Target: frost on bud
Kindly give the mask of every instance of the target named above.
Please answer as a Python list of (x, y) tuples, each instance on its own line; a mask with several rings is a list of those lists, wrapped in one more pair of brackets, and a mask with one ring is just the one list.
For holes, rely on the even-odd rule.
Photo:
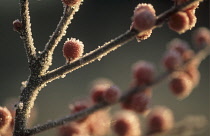
[(195, 12), (191, 10), (188, 10), (184, 12), (187, 14), (187, 15), (189, 19), (189, 29), (193, 29), (191, 28), (195, 27), (195, 25), (197, 21), (197, 17), (195, 16)]
[(165, 107), (161, 106), (156, 106), (158, 107), (153, 108), (149, 114), (148, 113), (147, 120), (147, 130), (149, 134), (150, 132), (150, 134), (162, 132), (170, 130), (173, 126), (174, 122), (174, 119), (173, 114), (171, 110)]
[(121, 94), (121, 90), (116, 86), (111, 86), (104, 92), (103, 96), (104, 100), (109, 103), (113, 103), (117, 101), (119, 98)]
[(177, 96), (177, 98), (182, 99), (186, 98), (192, 91), (193, 87), (193, 83), (192, 81), (186, 73), (182, 72), (177, 72), (179, 73), (175, 73), (175, 76), (174, 74), (169, 84), (170, 89), (175, 96)]
[(136, 63), (135, 63), (132, 69), (133, 73), (134, 80), (135, 80), (137, 85), (149, 84), (149, 83), (153, 82), (155, 75), (155, 69), (153, 64), (145, 61), (140, 61)]
[(185, 12), (180, 12), (182, 11), (178, 12), (177, 13), (172, 15), (169, 19), (168, 21), (168, 25), (170, 29), (181, 34), (182, 33), (183, 33), (188, 30), (190, 26), (189, 25), (189, 18)]
[(193, 35), (193, 39), (195, 43), (198, 47), (199, 48), (204, 48), (202, 46), (205, 44), (210, 44), (210, 30), (204, 27), (200, 27), (202, 28), (199, 28), (195, 31)]
[(179, 67), (182, 63), (182, 59), (179, 53), (175, 51), (171, 50), (169, 50), (164, 56), (162, 62), (165, 68), (170, 71), (175, 69)]
[(0, 107), (0, 130), (4, 130), (3, 129), (8, 127), (10, 124), (12, 120), (12, 116), (9, 110), (5, 107)]
[(156, 18), (155, 11), (152, 5), (150, 4), (140, 4), (135, 8), (134, 12), (133, 19), (132, 18), (133, 22), (132, 28), (135, 29), (139, 31), (143, 31), (151, 29), (155, 24)]
[(81, 0), (62, 0), (63, 3), (68, 6), (74, 6), (81, 2)]
[(13, 30), (19, 32), (22, 28), (22, 22), (19, 20), (17, 19), (13, 21)]
[(130, 112), (126, 111), (128, 112), (123, 111), (118, 113), (114, 116), (113, 120), (114, 124), (113, 122), (112, 130), (119, 136), (140, 136), (141, 134), (141, 128), (139, 119), (134, 113)]
[(72, 61), (82, 56), (84, 49), (84, 45), (81, 41), (74, 39), (76, 38), (70, 38), (72, 39), (68, 40), (64, 43), (63, 50), (63, 55), (66, 59), (68, 62)]

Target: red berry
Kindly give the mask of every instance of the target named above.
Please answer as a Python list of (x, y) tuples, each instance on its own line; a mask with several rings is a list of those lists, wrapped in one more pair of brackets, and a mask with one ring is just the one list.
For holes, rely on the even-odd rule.
[(13, 23), (13, 30), (19, 32), (22, 28), (22, 22), (21, 21), (17, 19), (18, 20), (14, 20)]
[(84, 48), (84, 46), (82, 42), (78, 40), (74, 39), (76, 38), (71, 38), (71, 39), (65, 42), (63, 48), (63, 54), (67, 61), (72, 61), (82, 56)]
[(171, 50), (169, 50), (164, 56), (162, 61), (165, 68), (170, 71), (171, 70), (173, 70), (179, 67), (182, 63), (182, 59), (179, 53), (175, 51)]
[(173, 30), (174, 31), (175, 31), (181, 34), (182, 33), (183, 33), (188, 30), (190, 26), (189, 25), (189, 18), (185, 12), (182, 12), (180, 11), (170, 17), (168, 23), (169, 28)]
[(169, 84), (171, 90), (173, 94), (179, 98), (180, 99), (182, 99), (186, 97), (192, 92), (193, 86), (192, 81), (186, 73), (182, 72), (179, 72), (175, 74), (172, 78), (172, 79)]
[(118, 115), (117, 113), (113, 119), (113, 123), (114, 123), (112, 127), (113, 131), (119, 136), (139, 136), (141, 135), (140, 124), (138, 117), (133, 113), (132, 112), (128, 112), (122, 111), (124, 112), (119, 112)]
[(210, 44), (210, 30), (208, 28), (202, 27), (198, 29), (194, 32), (193, 37), (193, 39), (195, 43), (198, 47), (199, 48), (203, 48), (203, 45), (206, 44)]
[(9, 110), (5, 107), (0, 107), (0, 130), (1, 130), (9, 126), (12, 120), (12, 116)]
[(147, 128), (149, 133), (154, 133), (161, 132), (169, 130), (173, 127), (174, 121), (174, 119), (173, 114), (171, 110), (165, 107), (162, 106), (158, 106), (151, 110), (152, 111), (148, 114), (147, 119)]
[(119, 98), (121, 93), (119, 88), (116, 86), (111, 86), (103, 93), (103, 97), (105, 101), (109, 103), (113, 103), (117, 101)]
[(149, 105), (151, 100), (151, 96), (149, 96), (144, 92), (140, 92), (138, 93), (133, 95), (131, 99), (131, 104), (130, 102), (132, 110), (134, 110), (136, 112), (140, 113), (144, 113), (149, 109)]
[(138, 11), (134, 13), (133, 20), (133, 28), (139, 31), (143, 31), (151, 29), (155, 24), (156, 18), (156, 16), (149, 10), (145, 9), (143, 10), (136, 10)]
[(136, 63), (135, 63), (133, 67), (133, 75), (135, 82), (136, 80), (137, 85), (147, 84), (151, 83), (154, 79), (155, 75), (155, 69), (153, 64), (145, 61), (140, 61)]

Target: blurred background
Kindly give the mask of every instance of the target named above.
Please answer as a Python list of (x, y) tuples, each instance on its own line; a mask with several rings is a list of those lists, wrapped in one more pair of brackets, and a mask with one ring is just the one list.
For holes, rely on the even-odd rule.
[[(89, 91), (90, 83), (94, 80), (101, 77), (110, 79), (123, 90), (127, 89), (131, 81), (131, 67), (133, 63), (140, 60), (144, 60), (152, 62), (156, 65), (158, 73), (164, 70), (160, 63), (161, 57), (165, 51), (166, 45), (171, 39), (176, 38), (184, 39), (190, 44), (192, 44), (191, 35), (193, 30), (201, 26), (209, 27), (209, 1), (204, 1), (196, 12), (198, 20), (195, 28), (180, 35), (168, 29), (167, 25), (154, 30), (150, 38), (139, 43), (135, 40), (118, 49), (102, 59), (75, 71), (67, 76), (63, 79), (57, 80), (51, 83), (41, 91), (35, 103), (38, 108), (38, 117), (35, 123), (43, 123), (48, 120), (55, 119), (64, 115), (69, 114), (69, 104), (79, 99), (87, 97)], [(72, 37), (79, 39), (85, 44), (85, 52), (88, 52), (123, 33), (130, 27), (133, 10), (138, 3), (152, 3), (158, 15), (172, 6), (173, 2), (169, 0), (160, 0), (162, 1), (151, 0), (85, 0), (79, 11), (75, 15), (71, 25), (69, 27), (66, 35), (59, 44), (54, 53), (52, 69), (56, 68), (64, 64), (65, 60), (62, 54), (62, 46), (66, 39)], [(19, 37), (18, 33), (14, 32), (12, 27), (12, 23), (15, 19), (19, 19), (19, 6), (18, 1), (4, 0), (0, 0), (0, 44), (1, 48), (0, 53), (0, 60), (1, 64), (0, 69), (0, 89), (1, 93), (0, 98), (0, 105), (4, 107), (4, 102), (9, 98), (13, 97), (18, 98), (20, 91), (21, 82), (28, 78), (29, 73), (27, 61), (23, 44)], [(188, 98), (180, 101), (175, 98), (168, 89), (167, 81), (162, 83), (155, 88), (152, 103), (154, 105), (165, 105), (173, 110), (177, 122), (188, 115), (205, 115), (209, 120), (209, 57), (201, 63), (199, 68), (201, 75), (200, 84), (196, 87)], [(30, 11), (33, 35), (35, 44), (37, 51), (44, 49), (45, 44), (57, 25), (63, 12), (63, 6), (60, 0), (30, 0)], [(56, 136), (55, 129), (38, 135), (39, 136)], [(200, 135), (201, 136), (209, 136), (209, 127)]]

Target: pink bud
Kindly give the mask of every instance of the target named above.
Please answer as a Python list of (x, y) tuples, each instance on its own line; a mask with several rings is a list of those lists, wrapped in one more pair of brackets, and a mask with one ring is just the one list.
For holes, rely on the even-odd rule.
[(113, 103), (117, 101), (119, 98), (121, 94), (121, 93), (120, 89), (116, 86), (111, 86), (104, 92), (103, 96), (105, 101), (109, 103)]
[(9, 110), (5, 107), (0, 107), (0, 130), (1, 130), (9, 126), (12, 120), (12, 116)]
[(202, 48), (203, 44), (208, 44), (209, 46), (210, 42), (210, 30), (204, 27), (200, 27), (202, 28), (199, 28), (195, 31), (193, 35), (193, 39), (195, 43), (198, 47), (198, 48)]

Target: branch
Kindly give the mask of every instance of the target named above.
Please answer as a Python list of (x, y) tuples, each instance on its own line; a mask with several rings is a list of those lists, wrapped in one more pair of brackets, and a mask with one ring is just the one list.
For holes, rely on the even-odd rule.
[(24, 43), (24, 45), (26, 52), (29, 64), (29, 66), (31, 62), (36, 59), (36, 50), (35, 52), (36, 48), (34, 46), (32, 34), (31, 29), (30, 17), (29, 12), (29, 4), (28, 0), (20, 0), (20, 13), (22, 25), (22, 27), (19, 33), (20, 33), (20, 36)]
[(208, 120), (203, 116), (189, 116), (180, 121), (176, 123), (174, 127), (172, 129), (165, 133), (160, 133), (147, 135), (150, 136), (191, 136), (195, 135), (194, 136), (199, 134), (203, 132), (204, 128), (207, 126), (208, 122)]
[(74, 7), (70, 7), (65, 5), (63, 15), (57, 26), (57, 27), (53, 33), (45, 47), (44, 51), (40, 54), (40, 61), (44, 62), (43, 64), (42, 62), (43, 72), (41, 73), (45, 73), (48, 69), (51, 64), (52, 60), (52, 57), (54, 50), (62, 38), (64, 35), (65, 37), (66, 31), (67, 29), (72, 20), (74, 15), (78, 10), (81, 3), (79, 3)]
[[(135, 30), (130, 30), (126, 32), (113, 40), (110, 41), (106, 43), (102, 46), (88, 53), (78, 60), (72, 63), (68, 64), (66, 64), (54, 70), (50, 71), (45, 75), (42, 78), (44, 82), (50, 82), (63, 76), (71, 72), (93, 62), (94, 61), (100, 59), (105, 56), (112, 51), (115, 50), (128, 42), (135, 38), (135, 36), (139, 34), (143, 34), (145, 32), (139, 32)], [(183, 9), (191, 4), (195, 3), (193, 2), (203, 1), (201, 0), (191, 0), (179, 6), (174, 7), (170, 9), (158, 16), (158, 19), (156, 20), (156, 24), (153, 29), (159, 26), (165, 22), (171, 15)]]
[[(55, 120), (49, 121), (46, 123), (42, 125), (35, 126), (34, 128), (26, 130), (26, 134), (31, 135), (42, 132), (43, 131), (59, 126), (71, 121), (74, 121), (82, 118), (93, 113), (94, 112), (112, 105), (114, 104), (110, 104), (103, 102), (81, 111), (74, 114), (68, 115), (66, 117)], [(119, 102), (123, 101), (130, 96), (140, 91), (142, 91), (148, 88), (154, 87), (156, 85), (166, 79), (174, 73), (174, 72), (182, 70), (190, 63), (195, 60), (196, 60), (200, 62), (207, 57), (210, 53), (210, 45), (206, 45), (206, 48), (203, 49), (198, 52), (193, 58), (186, 62), (176, 70), (170, 72), (166, 72), (157, 77), (152, 83), (147, 85), (141, 86), (137, 86), (128, 90), (122, 95), (118, 101)], [(114, 103), (115, 104), (118, 102)]]

